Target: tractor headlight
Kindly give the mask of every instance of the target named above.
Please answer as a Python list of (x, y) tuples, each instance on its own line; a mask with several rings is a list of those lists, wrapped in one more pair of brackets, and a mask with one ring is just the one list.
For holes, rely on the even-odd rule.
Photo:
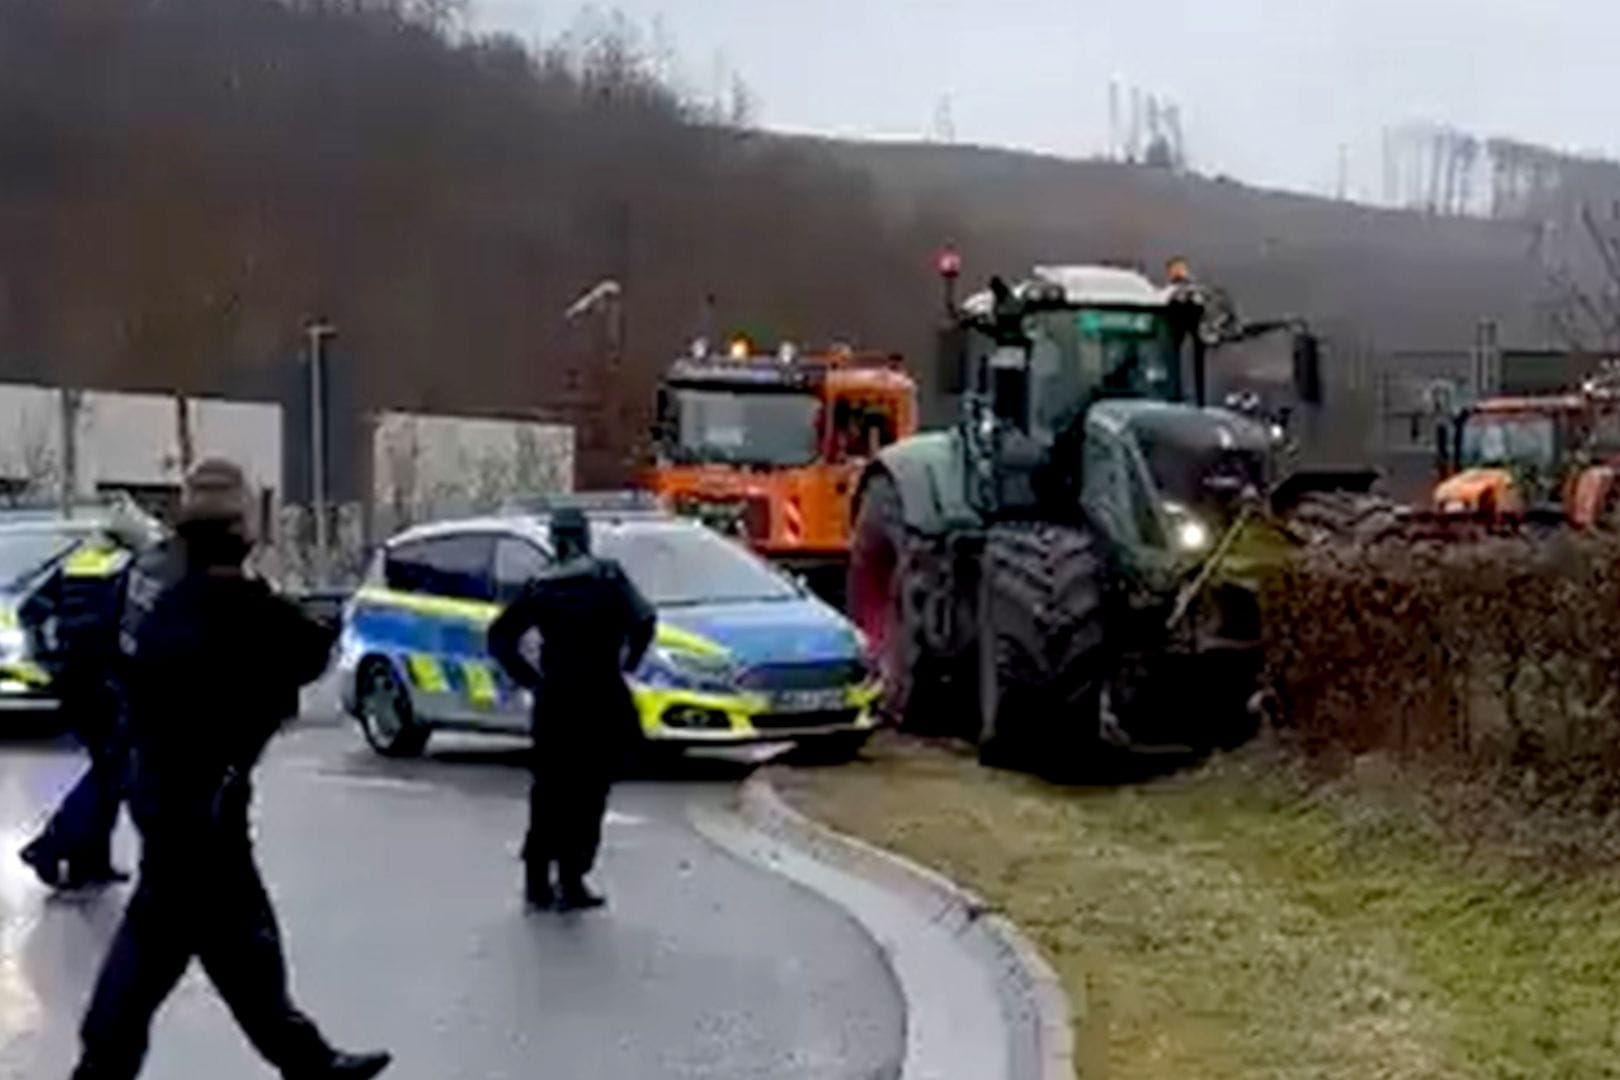
[(649, 650), (647, 660), (643, 665), (643, 672), (652, 683), (676, 688), (725, 692), (734, 692), (737, 672), (735, 665), (729, 657), (667, 646), (656, 645)]
[(1194, 518), (1186, 518), (1178, 523), (1175, 528), (1176, 543), (1182, 550), (1190, 552), (1200, 552), (1207, 548), (1211, 540), (1210, 531), (1204, 523)]
[(1198, 553), (1207, 549), (1213, 541), (1213, 535), (1208, 525), (1186, 507), (1176, 502), (1165, 502), (1163, 508), (1171, 523), (1170, 534), (1175, 548), (1186, 553)]

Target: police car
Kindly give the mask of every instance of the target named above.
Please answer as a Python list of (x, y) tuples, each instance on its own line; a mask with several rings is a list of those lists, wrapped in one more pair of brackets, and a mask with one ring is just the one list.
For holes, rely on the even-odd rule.
[[(659, 613), (655, 642), (639, 667), (628, 676), (647, 744), (686, 748), (782, 741), (819, 741), (825, 750), (854, 752), (873, 729), (880, 686), (858, 632), (844, 617), (746, 549), (696, 522), (668, 514), (639, 499), (571, 500), (591, 519), (593, 551), (618, 562)], [(435, 729), (521, 734), (529, 730), (529, 696), (505, 676), (487, 653), (486, 630), (502, 607), (551, 563), (547, 515), (562, 503), (533, 503), (502, 516), (437, 523), (408, 529), (385, 544), (345, 610), (338, 660), (343, 702), (374, 750), (389, 757), (420, 754)]]
[(106, 558), (111, 571), (120, 543), (112, 534), (141, 533), (141, 543), (156, 542), (161, 531), (157, 523), (126, 501), (101, 501), (74, 505), (70, 514), (58, 506), (30, 508), (10, 507), (0, 509), (0, 713), (45, 713), (58, 711), (60, 704), (51, 686), (51, 676), (41, 660), (51, 652), (50, 626), (26, 626), (22, 616), (31, 598), (73, 557)]

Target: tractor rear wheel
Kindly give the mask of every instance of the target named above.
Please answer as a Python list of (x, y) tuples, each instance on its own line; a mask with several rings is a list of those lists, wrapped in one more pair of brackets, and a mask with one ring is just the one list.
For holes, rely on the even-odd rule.
[(893, 723), (908, 730), (945, 733), (949, 726), (949, 712), (945, 707), (945, 662), (928, 648), (924, 632), (923, 611), (928, 585), (917, 568), (916, 541), (907, 534), (899, 490), (892, 478), (880, 474), (867, 481), (855, 517), (846, 592), (849, 613), (868, 641), (884, 682), (883, 709)]
[(1065, 776), (1076, 774), (1094, 759), (1101, 748), (1100, 697), (1106, 671), (1103, 616), (1103, 568), (1090, 530), (1049, 524), (994, 526), (986, 539), (980, 612), (980, 758), (985, 764)]

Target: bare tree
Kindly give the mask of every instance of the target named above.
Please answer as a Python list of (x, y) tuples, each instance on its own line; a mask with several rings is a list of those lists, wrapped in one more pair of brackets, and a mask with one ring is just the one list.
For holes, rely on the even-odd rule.
[(1569, 232), (1555, 229), (1545, 230), (1538, 246), (1551, 295), (1547, 313), (1554, 333), (1571, 349), (1584, 352), (1620, 353), (1620, 221), (1601, 221), (1589, 204), (1582, 202), (1575, 211), (1576, 223), (1571, 243), (1558, 242)]
[(740, 74), (734, 73), (731, 80), (726, 120), (730, 126), (737, 129), (749, 129), (756, 121), (757, 104), (755, 96), (747, 83)]

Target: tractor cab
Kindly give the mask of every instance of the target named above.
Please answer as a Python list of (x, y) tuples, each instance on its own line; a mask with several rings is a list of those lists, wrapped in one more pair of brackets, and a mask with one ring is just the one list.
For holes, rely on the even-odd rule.
[(988, 289), (967, 298), (956, 312), (941, 382), (955, 394), (975, 390), (989, 398), (997, 415), (1021, 427), (1050, 430), (1098, 397), (1127, 397), (1177, 401), (1184, 399), (1190, 382), (1179, 344), (1186, 338), (1184, 315), (1172, 307), (1173, 291), (1155, 287), (1138, 273), (1110, 267), (1037, 267), (1031, 279), (1014, 285), (993, 278)]
[(1444, 448), (1443, 475), (1433, 494), (1433, 509), (1442, 516), (1511, 521), (1533, 518), (1560, 520), (1572, 513), (1578, 501), (1574, 490), (1583, 474), (1594, 466), (1608, 467), (1620, 452), (1620, 433), (1615, 420), (1620, 416), (1610, 399), (1594, 392), (1485, 399), (1461, 411), (1452, 427), (1451, 444)]
[[(1104, 266), (1037, 267), (1029, 280), (1012, 286), (998, 279), (960, 304), (944, 358), (942, 378), (979, 415), (963, 432), (980, 463), (975, 508), (986, 517), (1034, 513), (1039, 517), (1084, 505), (1093, 520), (1115, 534), (1121, 550), (1179, 546), (1200, 553), (1232, 518), (1240, 496), (1267, 493), (1275, 480), (1291, 407), (1319, 396), (1315, 341), (1295, 320), (1272, 323), (1253, 333), (1237, 322), (1220, 296), (1186, 280), (1161, 288), (1134, 271)], [(1211, 346), (1251, 338), (1271, 329), (1290, 329), (1295, 345), (1284, 363), (1218, 372), (1228, 406), (1206, 406), (1211, 380), (1207, 362)]]

